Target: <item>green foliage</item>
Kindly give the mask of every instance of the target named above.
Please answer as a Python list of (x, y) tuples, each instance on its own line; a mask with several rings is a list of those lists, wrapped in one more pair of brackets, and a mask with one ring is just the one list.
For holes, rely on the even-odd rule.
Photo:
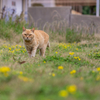
[(91, 48), (99, 46), (99, 45), (98, 41), (97, 43), (91, 43), (78, 45), (77, 48), (81, 48), (80, 49), (88, 47)]
[(81, 13), (86, 14), (90, 14), (90, 7), (88, 6), (84, 6), (83, 8), (83, 12)]
[[(80, 67), (81, 66), (88, 65), (90, 63), (87, 61), (82, 60), (78, 57), (76, 57), (68, 55), (66, 58), (62, 57), (59, 55), (56, 55), (52, 56), (48, 56), (42, 61), (50, 62), (51, 61), (55, 63), (55, 64), (58, 63), (64, 62), (62, 63), (66, 62), (69, 63), (74, 64)], [(60, 65), (60, 64), (59, 63), (59, 65)]]
[(83, 6), (82, 13), (82, 14), (89, 15), (95, 15), (96, 11), (96, 6)]
[(100, 49), (97, 50), (93, 51), (92, 51), (87, 55), (91, 58), (100, 59)]
[(22, 32), (22, 27), (25, 26), (26, 28), (27, 25), (25, 21), (19, 21), (22, 20), (18, 17), (17, 16), (15, 21), (12, 21), (12, 17), (9, 17), (9, 21), (5, 21), (5, 19), (0, 19), (0, 38), (9, 39), (9, 40), (15, 36), (13, 35), (21, 34)]
[(80, 33), (75, 32), (75, 30), (73, 29), (67, 29), (66, 32), (66, 41), (70, 43), (76, 42), (80, 42), (82, 37), (82, 34)]

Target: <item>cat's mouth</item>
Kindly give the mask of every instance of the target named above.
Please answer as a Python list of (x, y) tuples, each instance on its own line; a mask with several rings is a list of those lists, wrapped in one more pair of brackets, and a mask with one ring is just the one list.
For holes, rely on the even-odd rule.
[(26, 40), (27, 42), (32, 40), (29, 38), (25, 38), (25, 42)]

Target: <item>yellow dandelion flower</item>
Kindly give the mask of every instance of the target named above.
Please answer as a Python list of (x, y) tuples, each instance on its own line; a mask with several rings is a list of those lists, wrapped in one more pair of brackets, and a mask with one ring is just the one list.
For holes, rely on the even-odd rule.
[(27, 77), (21, 76), (18, 77), (18, 78), (23, 81), (26, 82), (33, 82), (33, 80)]
[(55, 73), (52, 73), (53, 78), (55, 75)]
[(76, 59), (77, 59), (77, 57), (73, 57)]
[(97, 76), (96, 79), (98, 82), (100, 80), (100, 76)]
[(79, 61), (82, 60), (78, 57), (74, 57), (74, 59), (78, 59)]
[(78, 48), (75, 49), (78, 50)]
[(62, 90), (60, 91), (59, 92), (59, 96), (64, 97), (68, 97), (68, 92), (66, 90)]
[(99, 68), (98, 66), (97, 71), (100, 71), (100, 67)]
[(10, 71), (10, 68), (6, 66), (2, 66), (4, 67), (0, 67), (0, 72), (1, 72), (5, 73)]
[(10, 46), (9, 49), (10, 50), (11, 50)]
[(70, 55), (74, 55), (74, 52), (69, 52)]
[(75, 93), (77, 89), (76, 85), (71, 85), (67, 87), (68, 92), (73, 94), (74, 93)]
[(58, 53), (57, 51), (56, 54)]
[(58, 66), (58, 69), (63, 69), (63, 66)]
[(14, 49), (13, 51), (10, 52), (14, 53)]
[(21, 75), (24, 73), (21, 71), (18, 73)]
[(68, 46), (65, 46), (65, 50), (67, 47)]
[(79, 58), (78, 60), (80, 61), (82, 59)]
[(46, 63), (46, 61), (43, 62)]
[(15, 51), (19, 51), (19, 49), (15, 49)]
[(76, 72), (76, 70), (73, 70), (69, 73), (71, 74), (75, 74)]

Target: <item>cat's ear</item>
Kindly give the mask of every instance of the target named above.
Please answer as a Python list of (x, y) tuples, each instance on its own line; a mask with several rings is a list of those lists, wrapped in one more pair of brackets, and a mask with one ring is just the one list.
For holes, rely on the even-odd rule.
[(34, 32), (35, 30), (35, 28), (32, 28), (31, 31)]
[(26, 30), (24, 26), (23, 29), (24, 32)]

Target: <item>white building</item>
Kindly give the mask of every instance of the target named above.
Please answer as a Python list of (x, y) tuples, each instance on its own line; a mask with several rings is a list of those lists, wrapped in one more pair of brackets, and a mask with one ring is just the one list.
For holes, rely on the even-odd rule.
[(29, 7), (31, 2), (29, 1), (31, 0), (0, 0), (0, 11), (1, 13), (4, 9), (4, 13), (5, 11), (8, 15), (8, 13), (11, 14), (16, 15), (20, 15), (23, 10), (24, 13), (26, 17), (27, 15), (28, 7)]

